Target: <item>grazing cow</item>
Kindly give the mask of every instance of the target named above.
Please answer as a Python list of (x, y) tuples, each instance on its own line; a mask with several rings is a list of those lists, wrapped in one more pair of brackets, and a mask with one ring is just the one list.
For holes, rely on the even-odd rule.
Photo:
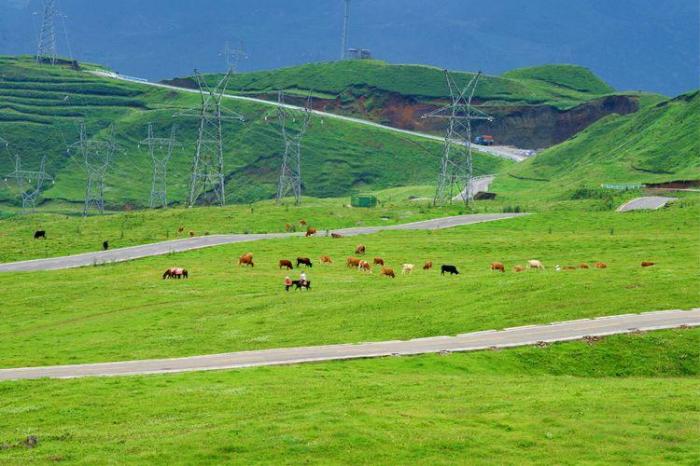
[(312, 267), (313, 265), (311, 260), (309, 259), (311, 258), (303, 257), (298, 257), (297, 260), (297, 267), (298, 267), (303, 264), (304, 265), (307, 267)]
[(285, 268), (288, 270), (292, 270), (293, 268), (292, 262), (288, 260), (284, 259), (283, 259), (279, 261), (279, 267), (280, 269)]
[(382, 267), (380, 273), (380, 275), (389, 277), (394, 278), (395, 278), (395, 274), (392, 268)]
[(360, 259), (353, 257), (348, 257), (346, 261), (346, 264), (348, 268), (356, 268), (359, 266), (360, 260)]
[(252, 253), (247, 253), (239, 257), (238, 264), (240, 266), (244, 266), (242, 265), (254, 267), (253, 257)]
[(315, 228), (309, 227), (306, 232), (305, 236), (308, 237), (310, 237), (316, 234), (317, 233), (317, 229)]
[(355, 253), (359, 255), (364, 255), (366, 251), (366, 246), (361, 244), (357, 246), (355, 250)]
[(40, 238), (47, 239), (45, 230), (36, 230), (34, 234), (34, 239), (38, 239)]
[(407, 274), (411, 274), (413, 271), (415, 266), (413, 265), (415, 264), (402, 264), (402, 275)]
[(371, 267), (368, 261), (360, 260), (358, 266), (358, 270), (368, 272), (372, 273), (371, 272)]
[(109, 242), (107, 241), (103, 241), (102, 246), (105, 251), (109, 249)]
[(503, 273), (505, 272), (505, 269), (504, 264), (503, 264), (499, 262), (495, 262), (490, 265), (490, 269), (494, 271), (499, 271)]
[(384, 260), (380, 257), (375, 257), (373, 260), (373, 265), (379, 265), (383, 266), (385, 265)]
[(190, 231), (189, 234), (190, 237), (194, 237), (195, 236), (195, 232), (194, 231)]
[(332, 264), (333, 262), (330, 256), (321, 256), (320, 258), (320, 262), (323, 264)]
[(575, 270), (578, 269), (574, 266), (565, 266), (561, 269), (566, 270)]
[(432, 261), (426, 261), (423, 267), (423, 270), (428, 270), (432, 269), (433, 265)]
[(296, 291), (297, 290), (304, 288), (308, 290), (312, 289), (311, 288), (311, 282), (312, 281), (308, 280), (302, 283), (302, 281), (300, 280), (294, 280), (288, 285), (285, 284), (285, 291), (289, 291), (290, 287), (294, 285)]
[(336, 233), (331, 233), (331, 237), (335, 239), (342, 238), (343, 236), (342, 234)]
[(641, 262), (641, 267), (650, 267), (655, 265), (655, 263), (653, 262), (648, 261), (645, 261)]
[(602, 262), (596, 262), (595, 265), (595, 267), (599, 269), (603, 269), (607, 268), (607, 264), (606, 264)]
[(178, 233), (183, 233), (184, 229), (184, 226), (180, 226), (177, 230)]
[(188, 272), (186, 269), (180, 268), (168, 268), (164, 273), (162, 277), (164, 279), (173, 279), (175, 278), (179, 279), (184, 278), (188, 278)]
[(288, 223), (286, 224), (285, 225), (285, 231), (289, 232), (293, 230), (294, 227), (290, 224)]
[(449, 273), (451, 275), (459, 274), (459, 272), (455, 266), (453, 265), (442, 265), (441, 268), (441, 274), (444, 275), (445, 273)]
[(589, 269), (589, 265), (585, 263), (580, 263), (578, 267), (581, 269)]
[(307, 222), (303, 219), (299, 221), (299, 224), (303, 226), (307, 225)]
[(522, 272), (525, 270), (525, 267), (521, 265), (516, 265), (515, 267), (514, 265), (513, 271), (517, 273)]
[(528, 263), (528, 267), (531, 269), (545, 270), (545, 268), (542, 262), (538, 260), (529, 260)]

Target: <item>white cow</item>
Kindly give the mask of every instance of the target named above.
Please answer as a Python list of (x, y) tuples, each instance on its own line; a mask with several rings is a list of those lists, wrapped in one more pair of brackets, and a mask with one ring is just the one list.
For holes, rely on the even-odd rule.
[(529, 260), (528, 263), (528, 267), (532, 269), (546, 270), (542, 262), (538, 260)]
[(414, 267), (414, 264), (403, 264), (402, 267), (402, 275), (407, 273), (409, 274), (413, 271)]

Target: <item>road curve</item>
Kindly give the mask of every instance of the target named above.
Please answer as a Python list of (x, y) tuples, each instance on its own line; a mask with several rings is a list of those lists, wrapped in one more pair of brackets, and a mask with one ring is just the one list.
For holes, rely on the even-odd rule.
[[(355, 123), (422, 138), (442, 142), (444, 142), (444, 137), (402, 129), (384, 125), (363, 119), (345, 116), (317, 110), (312, 110), (312, 113), (323, 118), (330, 118)], [(472, 144), (475, 150), (487, 154), (520, 162), (528, 158), (528, 156), (532, 151), (505, 146), (489, 146)], [(156, 87), (183, 92), (200, 94), (198, 90), (151, 82), (144, 79), (121, 75), (117, 73), (100, 71), (90, 71), (94, 75)], [(235, 100), (244, 101), (276, 107), (280, 106), (292, 110), (303, 110), (303, 108), (289, 104), (281, 104), (277, 102), (256, 98), (244, 96), (228, 94), (224, 94), (224, 98)]]
[[(75, 255), (0, 264), (0, 272), (23, 272), (56, 270), (119, 262), (148, 257), (211, 247), (225, 244), (247, 242), (262, 240), (286, 238), (303, 235), (303, 233), (268, 233), (264, 234), (237, 234), (215, 235), (167, 241), (105, 251), (85, 253)], [(516, 217), (525, 214), (504, 213), (502, 214), (477, 214), (448, 217), (397, 225), (366, 227), (358, 227), (332, 230), (346, 236), (370, 234), (386, 230), (433, 230), (506, 219)]]
[(451, 336), (442, 336), (409, 340), (276, 349), (215, 354), (181, 358), (58, 366), (0, 369), (0, 381), (45, 378), (72, 378), (98, 376), (118, 376), (215, 370), (304, 363), (337, 360), (432, 353), (473, 351), (494, 348), (505, 348), (580, 339), (584, 338), (681, 327), (700, 327), (700, 307), (687, 311), (679, 310), (661, 311), (613, 316), (510, 328), (498, 331), (490, 330)]
[(617, 210), (619, 212), (624, 212), (636, 210), (656, 210), (677, 199), (673, 197), (653, 196), (649, 196), (645, 197), (642, 197), (631, 200), (620, 206)]

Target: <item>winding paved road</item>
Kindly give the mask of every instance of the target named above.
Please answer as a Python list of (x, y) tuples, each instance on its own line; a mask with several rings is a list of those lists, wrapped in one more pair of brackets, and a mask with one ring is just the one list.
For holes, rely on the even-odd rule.
[[(55, 270), (126, 261), (146, 257), (161, 255), (198, 249), (233, 243), (248, 242), (262, 240), (286, 238), (303, 235), (303, 233), (271, 233), (267, 234), (239, 234), (215, 235), (168, 241), (124, 248), (59, 257), (0, 264), (0, 272), (21, 272)], [(440, 229), (512, 218), (526, 214), (504, 213), (502, 214), (481, 214), (447, 217), (405, 224), (370, 227), (360, 227), (332, 230), (336, 232), (348, 236), (370, 234), (386, 230), (429, 230)]]
[[(317, 110), (312, 110), (312, 113), (321, 117), (341, 120), (374, 127), (394, 132), (437, 141), (443, 142), (445, 137), (401, 129), (384, 125), (363, 119), (345, 116)], [(488, 146), (473, 144), (473, 146), (477, 151), (499, 157), (513, 160), (519, 162), (528, 158), (532, 151), (508, 146)], [(121, 75), (117, 73), (100, 71), (92, 71), (91, 73), (98, 76), (136, 83), (149, 86), (163, 88), (183, 92), (200, 94), (198, 90), (180, 87), (159, 83), (150, 82), (144, 79)], [(256, 98), (229, 94), (225, 94), (224, 98), (235, 100), (251, 102), (275, 107), (280, 106), (288, 109), (301, 111), (304, 108), (288, 104), (281, 104), (277, 102)]]
[(619, 212), (623, 212), (635, 210), (656, 210), (677, 199), (673, 197), (653, 196), (648, 196), (646, 197), (642, 197), (631, 200), (621, 206), (616, 210)]
[(216, 370), (337, 360), (432, 353), (473, 351), (494, 348), (505, 348), (626, 333), (674, 328), (684, 326), (693, 327), (700, 326), (700, 307), (687, 311), (677, 310), (630, 314), (511, 328), (499, 331), (493, 330), (470, 333), (453, 336), (444, 336), (409, 340), (277, 349), (226, 353), (170, 359), (146, 360), (74, 365), (0, 369), (0, 380), (11, 380), (45, 378), (71, 378), (95, 376), (124, 376), (131, 375)]

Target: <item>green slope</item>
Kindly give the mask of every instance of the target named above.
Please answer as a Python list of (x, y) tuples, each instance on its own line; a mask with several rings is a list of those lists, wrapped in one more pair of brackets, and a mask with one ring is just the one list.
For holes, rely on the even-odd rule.
[(555, 86), (568, 88), (582, 93), (595, 94), (605, 94), (614, 92), (614, 89), (593, 73), (586, 68), (575, 65), (542, 65), (544, 66), (531, 67), (518, 69), (507, 72), (502, 75), (505, 78), (520, 80), (527, 80), (540, 81)]
[(594, 124), (568, 141), (544, 151), (526, 162), (509, 168), (498, 178), (494, 188), (498, 191), (538, 191), (547, 196), (557, 196), (564, 192), (576, 190), (581, 187), (593, 188), (605, 183), (647, 183), (677, 180), (700, 180), (700, 91), (695, 91), (657, 104), (630, 115), (620, 116), (610, 116)]
[[(144, 147), (140, 149), (137, 142), (144, 138), (147, 122), (154, 122), (157, 135), (167, 135), (171, 124), (177, 122), (179, 129), (176, 137), (183, 144), (175, 153), (169, 167), (169, 196), (172, 201), (184, 201), (186, 194), (197, 126), (196, 118), (172, 118), (175, 113), (198, 106), (197, 95), (99, 77), (84, 71), (76, 71), (63, 67), (38, 66), (28, 57), (0, 57), (0, 135), (11, 143), (11, 152), (20, 153), (26, 169), (36, 169), (42, 154), (48, 155), (48, 169), (57, 181), (45, 193), (45, 199), (81, 202), (86, 179), (77, 153), (66, 154), (66, 146), (77, 141), (79, 121), (85, 119), (91, 136), (103, 132), (111, 121), (116, 124), (120, 149), (107, 180), (106, 200), (109, 205), (116, 208), (126, 205), (142, 206), (147, 202), (150, 191), (150, 158)], [(304, 142), (303, 169), (306, 195), (322, 197), (345, 195), (354, 191), (432, 182), (438, 166), (441, 143), (422, 140), (418, 144), (411, 137), (352, 123), (314, 117)], [(281, 159), (282, 143), (272, 106), (227, 100), (226, 107), (244, 115), (247, 123), (230, 123), (225, 126), (225, 166), (227, 170), (227, 196), (229, 202), (245, 202), (272, 197)], [(489, 156), (476, 157), (476, 168), (479, 173), (493, 172), (506, 162)], [(0, 154), (0, 175), (12, 171), (14, 167), (10, 154), (3, 150)], [(0, 184), (0, 201), (12, 201), (15, 197), (8, 182)]]

